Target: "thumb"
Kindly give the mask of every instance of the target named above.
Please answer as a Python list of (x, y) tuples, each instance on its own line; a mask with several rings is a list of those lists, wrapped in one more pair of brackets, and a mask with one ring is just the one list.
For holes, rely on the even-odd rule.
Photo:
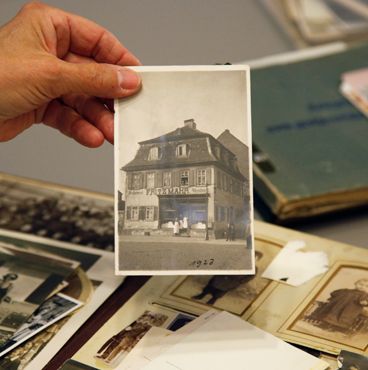
[(64, 62), (61, 69), (60, 84), (60, 95), (75, 93), (80, 93), (105, 98), (119, 98), (128, 96), (137, 92), (141, 86), (141, 80), (139, 75), (131, 69), (115, 65), (94, 63), (70, 63)]

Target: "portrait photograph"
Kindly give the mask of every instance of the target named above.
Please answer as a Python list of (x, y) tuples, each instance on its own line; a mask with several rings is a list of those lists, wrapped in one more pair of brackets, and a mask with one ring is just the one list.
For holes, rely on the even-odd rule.
[(318, 290), (308, 297), (302, 307), (298, 308), (296, 315), (291, 316), (294, 318), (286, 324), (287, 329), (280, 332), (296, 337), (299, 337), (309, 342), (321, 343), (325, 343), (331, 347), (341, 348), (360, 353), (368, 353), (368, 270), (367, 266), (351, 263), (338, 264), (324, 280), (322, 284), (318, 286)]
[(39, 262), (45, 262), (45, 258), (40, 258), (40, 255), (35, 253), (19, 253), (19, 249), (15, 248), (8, 248), (7, 245), (0, 242), (0, 324), (2, 329), (0, 347), (24, 324), (31, 314), (33, 314), (50, 294), (52, 294), (62, 281), (67, 278), (73, 273), (73, 269), (59, 262), (57, 259), (47, 258), (48, 263), (43, 264)]
[(112, 366), (114, 366), (121, 362), (125, 356), (129, 353), (140, 340), (148, 331), (153, 326), (160, 327), (168, 320), (168, 316), (157, 312), (146, 311), (135, 321), (108, 339), (98, 351), (95, 357)]
[(4, 344), (0, 346), (0, 357), (12, 350), (30, 338), (77, 309), (83, 304), (79, 301), (74, 299), (63, 294), (59, 293), (46, 300), (27, 320)]
[(249, 308), (263, 293), (267, 294), (267, 288), (273, 283), (268, 279), (260, 277), (264, 270), (277, 254), (280, 250), (281, 246), (277, 246), (270, 243), (265, 243), (255, 239), (255, 253), (256, 275), (232, 275), (188, 276), (184, 278), (180, 278), (163, 296), (171, 300), (180, 302), (179, 307), (183, 303), (200, 307), (206, 310), (213, 308), (230, 312), (240, 316), (244, 315)]
[[(89, 367), (104, 370), (120, 369), (125, 368), (124, 363), (127, 355), (139, 342), (144, 335), (148, 332), (151, 327), (158, 327), (169, 330), (175, 331), (181, 328), (189, 322), (193, 320), (196, 316), (181, 311), (154, 303), (148, 303), (152, 300), (145, 295), (140, 290), (108, 320), (105, 323), (74, 355), (68, 364), (64, 369), (69, 369), (69, 365), (78, 366), (84, 369)], [(167, 279), (170, 277), (163, 277)]]
[(136, 67), (143, 81), (143, 88), (136, 96), (115, 101), (115, 246), (117, 274), (223, 274), (254, 274), (254, 266), (252, 188), (251, 129), (249, 87), (249, 70), (247, 66), (214, 66), (188, 67)]
[(343, 365), (339, 368), (342, 370), (363, 370), (368, 368), (368, 357), (347, 351), (341, 351), (338, 357), (338, 361)]

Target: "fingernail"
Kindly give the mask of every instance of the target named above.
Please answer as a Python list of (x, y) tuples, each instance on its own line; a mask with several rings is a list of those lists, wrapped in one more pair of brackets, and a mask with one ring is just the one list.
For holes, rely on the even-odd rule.
[(130, 69), (126, 68), (122, 68), (118, 70), (118, 81), (121, 88), (126, 90), (135, 89), (140, 85), (141, 81), (140, 77), (137, 73)]

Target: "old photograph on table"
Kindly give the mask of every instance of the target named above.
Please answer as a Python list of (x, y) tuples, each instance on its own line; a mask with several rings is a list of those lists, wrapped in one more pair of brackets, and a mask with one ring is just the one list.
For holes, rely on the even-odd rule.
[(253, 235), (250, 96), (249, 70), (247, 66), (198, 66), (192, 67), (136, 67), (143, 80), (142, 90), (135, 96), (115, 102), (115, 236), (116, 274), (255, 274)]
[(164, 293), (157, 302), (161, 304), (192, 312), (195, 308), (194, 312), (199, 314), (206, 311), (211, 308), (227, 311), (245, 318), (247, 318), (254, 309), (264, 300), (264, 297), (271, 293), (277, 284), (261, 276), (265, 269), (281, 249), (282, 245), (258, 239), (255, 235), (255, 255), (256, 271), (255, 275), (195, 275), (179, 277)]
[(16, 247), (0, 241), (0, 346), (4, 344), (26, 321), (29, 317), (59, 285), (65, 279), (66, 279), (74, 273), (73, 263), (67, 264), (65, 260), (54, 259), (35, 252), (25, 251)]
[(0, 173), (0, 228), (49, 238), (55, 240), (65, 241), (100, 249), (112, 251), (114, 246), (113, 197), (109, 195), (78, 189), (56, 184)]
[(27, 320), (4, 344), (0, 346), (0, 357), (12, 350), (35, 335), (74, 311), (82, 305), (82, 302), (67, 296), (60, 293), (53, 296), (44, 302)]
[(337, 262), (327, 276), (303, 302), (279, 331), (285, 339), (298, 342), (308, 346), (312, 346), (319, 349), (323, 347), (326, 352), (337, 353), (342, 349), (354, 352), (368, 354), (368, 265), (363, 263), (343, 262)]
[(81, 369), (90, 367), (102, 370), (115, 369), (126, 369), (124, 361), (133, 348), (137, 345), (147, 332), (153, 327), (163, 328), (173, 332), (180, 329), (195, 318), (195, 316), (181, 312), (177, 310), (162, 306), (148, 303), (146, 295), (139, 291), (109, 319), (79, 350), (67, 364), (62, 369), (69, 369), (72, 363), (75, 368), (79, 364)]
[[(63, 289), (62, 293), (85, 303), (83, 307), (45, 329), (0, 359), (0, 368), (23, 369), (26, 365), (28, 370), (38, 370), (44, 367), (78, 329), (111, 294), (122, 282), (125, 278), (114, 276), (111, 272), (111, 267), (114, 263), (114, 256), (112, 252), (62, 242), (4, 230), (0, 230), (0, 243), (12, 246), (27, 251), (33, 251), (39, 255), (46, 253), (56, 256), (57, 261), (68, 259), (77, 261), (79, 266), (73, 275), (67, 279), (67, 286)], [(13, 320), (7, 320), (10, 324)]]

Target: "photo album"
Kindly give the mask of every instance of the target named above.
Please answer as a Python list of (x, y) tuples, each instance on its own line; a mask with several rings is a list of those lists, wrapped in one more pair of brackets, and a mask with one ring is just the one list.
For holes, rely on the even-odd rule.
[(252, 189), (250, 75), (248, 66), (212, 66), (158, 67), (136, 67), (143, 81), (142, 90), (135, 96), (115, 101), (115, 270), (118, 275), (231, 274), (247, 275), (255, 273), (255, 261), (253, 241), (253, 212)]

